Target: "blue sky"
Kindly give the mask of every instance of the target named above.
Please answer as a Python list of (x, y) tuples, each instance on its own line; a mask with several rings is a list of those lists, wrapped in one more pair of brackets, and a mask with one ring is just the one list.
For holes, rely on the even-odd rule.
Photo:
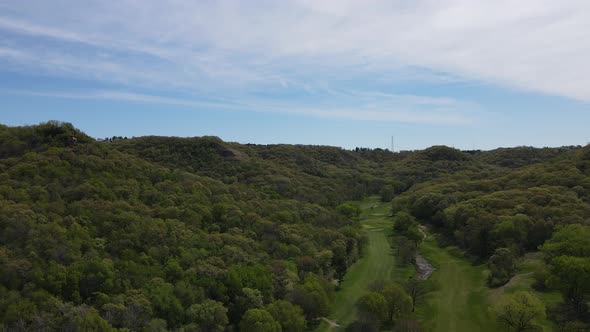
[(290, 0), (286, 1), (83, 1), (0, 1), (0, 123), (11, 125), (33, 124), (49, 120), (69, 121), (93, 137), (156, 135), (192, 136), (215, 135), (225, 140), (247, 143), (288, 143), (333, 145), (351, 148), (358, 146), (387, 148), (394, 134), (396, 149), (420, 149), (439, 143), (464, 149), (522, 145), (555, 146), (590, 143), (590, 65), (590, 3), (586, 1), (503, 0), (387, 1), (383, 0), (351, 1)]

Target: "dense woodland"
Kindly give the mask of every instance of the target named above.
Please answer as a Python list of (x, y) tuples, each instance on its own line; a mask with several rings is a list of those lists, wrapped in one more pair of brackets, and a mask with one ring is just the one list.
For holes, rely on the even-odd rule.
[[(0, 127), (0, 319), (3, 329), (19, 331), (37, 330), (86, 331), (128, 330), (133, 331), (303, 331), (317, 326), (319, 317), (328, 316), (338, 284), (349, 267), (363, 254), (364, 237), (355, 201), (374, 194), (391, 203), (397, 232), (406, 238), (408, 251), (420, 241), (415, 229), (419, 223), (432, 228), (441, 246), (456, 245), (473, 261), (489, 263), (489, 287), (503, 286), (513, 276), (518, 258), (531, 251), (543, 251), (544, 265), (536, 274), (538, 291), (559, 290), (563, 295), (562, 305), (542, 311), (561, 327), (573, 322), (583, 332), (589, 322), (588, 301), (590, 285), (590, 146), (535, 149), (526, 147), (488, 151), (462, 151), (438, 145), (422, 151), (394, 152), (378, 149), (357, 149), (350, 151), (334, 147), (287, 145), (246, 145), (225, 142), (215, 137), (176, 138), (168, 137), (146, 137), (97, 141), (67, 123), (47, 122), (33, 127)], [(358, 306), (362, 317), (395, 325), (396, 318), (413, 310), (405, 309), (413, 299), (407, 285), (377, 284)], [(533, 303), (526, 293), (510, 300)]]

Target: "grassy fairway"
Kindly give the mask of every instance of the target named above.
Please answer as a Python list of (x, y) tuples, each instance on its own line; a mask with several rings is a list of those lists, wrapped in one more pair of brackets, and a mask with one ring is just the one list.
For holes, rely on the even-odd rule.
[(419, 307), (418, 314), (426, 331), (453, 331), (457, 332), (468, 331), (500, 331), (488, 313), (489, 301), (489, 291), (485, 284), (486, 271), (484, 266), (473, 266), (467, 260), (451, 255), (448, 250), (439, 247), (430, 236), (421, 246), (421, 253), (436, 269), (430, 278), (436, 287), (436, 291), (429, 293), (427, 302)]
[[(345, 276), (341, 289), (336, 294), (336, 300), (332, 311), (329, 317), (341, 326), (341, 330), (355, 320), (355, 304), (357, 300), (367, 289), (369, 284), (376, 280), (405, 278), (413, 273), (413, 268), (401, 269), (396, 266), (388, 238), (393, 224), (391, 218), (388, 218), (389, 210), (389, 204), (383, 204), (377, 199), (373, 197), (361, 202), (362, 214), (362, 223), (367, 233), (368, 239), (362, 258), (353, 266), (349, 270)], [(324, 322), (319, 326), (318, 331), (329, 331), (330, 327)]]
[[(559, 293), (555, 291), (544, 293), (535, 292), (531, 286), (533, 282), (532, 271), (537, 270), (540, 259), (538, 254), (529, 254), (525, 257), (517, 276), (505, 286), (490, 290), (485, 283), (487, 273), (485, 265), (474, 266), (465, 259), (454, 256), (450, 253), (448, 248), (440, 248), (430, 236), (421, 246), (421, 253), (437, 270), (429, 277), (436, 286), (436, 291), (429, 293), (427, 302), (419, 307), (419, 319), (426, 331), (454, 331), (458, 332), (467, 331), (504, 331), (502, 327), (497, 325), (493, 318), (489, 314), (488, 308), (503, 295), (521, 290), (532, 292), (548, 305), (560, 302), (561, 298)], [(547, 320), (539, 321), (543, 331), (553, 331), (553, 324)]]
[[(528, 255), (518, 276), (505, 287), (491, 290), (485, 284), (487, 273), (485, 265), (474, 266), (467, 259), (454, 256), (449, 248), (440, 248), (430, 235), (420, 246), (420, 254), (433, 265), (435, 269), (428, 282), (435, 285), (435, 290), (429, 293), (426, 302), (418, 306), (416, 316), (425, 331), (444, 332), (494, 332), (503, 330), (489, 314), (489, 307), (503, 294), (521, 290), (531, 291), (532, 277), (531, 271), (538, 269), (539, 257), (532, 255)], [(342, 330), (356, 319), (355, 304), (359, 297), (368, 290), (368, 285), (377, 280), (395, 280), (402, 283), (415, 273), (413, 267), (403, 268), (397, 266), (389, 243), (393, 222), (389, 216), (389, 204), (382, 204), (376, 197), (361, 202), (362, 214), (362, 223), (368, 237), (368, 242), (365, 246), (363, 256), (346, 274), (341, 289), (336, 294), (336, 300), (329, 318), (340, 326), (337, 330)], [(535, 294), (547, 303), (557, 303), (560, 299), (559, 294), (555, 292)], [(333, 329), (323, 320), (316, 331), (329, 331)], [(546, 320), (541, 323), (545, 331), (551, 331), (552, 324)]]

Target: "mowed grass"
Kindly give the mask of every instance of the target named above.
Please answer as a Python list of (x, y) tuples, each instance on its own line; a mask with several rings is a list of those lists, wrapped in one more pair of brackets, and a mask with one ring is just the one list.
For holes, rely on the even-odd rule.
[[(389, 237), (391, 233), (393, 223), (389, 215), (389, 204), (381, 203), (377, 197), (371, 197), (361, 203), (362, 214), (361, 216), (362, 224), (367, 234), (368, 242), (365, 246), (363, 256), (349, 270), (346, 274), (340, 288), (336, 293), (336, 298), (329, 318), (341, 326), (337, 329), (342, 330), (356, 319), (355, 304), (360, 296), (364, 295), (372, 281), (381, 280), (401, 279), (413, 274), (413, 267), (403, 269), (396, 266), (395, 259), (390, 246)], [(327, 323), (323, 322), (318, 327), (317, 331), (329, 331), (330, 328)]]
[[(505, 331), (504, 327), (498, 325), (489, 312), (489, 307), (504, 295), (519, 291), (528, 291), (540, 298), (547, 305), (555, 305), (561, 301), (561, 296), (558, 291), (544, 292), (537, 292), (531, 287), (534, 281), (533, 272), (539, 269), (542, 263), (540, 253), (527, 254), (520, 263), (520, 268), (513, 280), (503, 287), (491, 289), (486, 286), (486, 279), (488, 272), (485, 265), (473, 265), (465, 258), (454, 256), (449, 248), (440, 248), (430, 236), (421, 246), (420, 253), (437, 269), (430, 277), (430, 282), (434, 285), (435, 291), (429, 293), (426, 302), (418, 308), (418, 318), (426, 331), (484, 331)], [(554, 324), (546, 319), (539, 322), (543, 330), (548, 332), (554, 330)]]
[[(426, 300), (418, 306), (415, 316), (425, 331), (442, 332), (488, 332), (505, 331), (503, 327), (499, 326), (489, 312), (490, 306), (502, 296), (520, 290), (531, 291), (548, 305), (560, 302), (562, 298), (558, 292), (539, 293), (534, 291), (531, 286), (534, 280), (531, 272), (539, 269), (541, 263), (539, 254), (528, 254), (521, 263), (517, 277), (505, 287), (493, 289), (487, 288), (486, 279), (488, 272), (485, 264), (474, 265), (467, 259), (453, 254), (453, 248), (440, 248), (431, 235), (420, 245), (420, 254), (434, 266), (435, 270), (427, 282), (433, 289), (427, 296)], [(331, 313), (328, 318), (336, 322), (339, 326), (337, 330), (343, 331), (345, 327), (356, 319), (355, 303), (367, 290), (369, 285), (376, 280), (393, 280), (402, 283), (415, 274), (413, 266), (402, 268), (397, 265), (390, 244), (393, 222), (389, 215), (389, 204), (384, 204), (373, 197), (361, 202), (362, 213), (361, 219), (368, 238), (362, 257), (346, 274), (340, 290), (336, 294), (336, 299)], [(547, 320), (540, 322), (544, 331), (553, 331), (553, 324)], [(329, 324), (322, 321), (316, 331), (331, 331)]]
[(449, 249), (439, 247), (430, 236), (422, 243), (420, 252), (436, 269), (429, 279), (435, 290), (429, 293), (425, 302), (418, 307), (417, 315), (425, 331), (438, 331), (443, 332), (452, 331), (456, 332), (487, 331), (503, 331), (497, 325), (489, 313), (489, 290), (485, 284), (486, 270), (484, 265), (474, 266), (468, 260), (452, 255)]

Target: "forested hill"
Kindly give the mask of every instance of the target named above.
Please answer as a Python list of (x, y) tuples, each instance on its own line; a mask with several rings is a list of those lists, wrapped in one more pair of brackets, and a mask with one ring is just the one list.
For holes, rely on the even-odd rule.
[(337, 282), (361, 254), (364, 238), (359, 222), (359, 207), (351, 202), (373, 194), (393, 203), (393, 212), (408, 210), (414, 217), (437, 228), (445, 241), (456, 243), (475, 256), (486, 260), (499, 248), (510, 247), (516, 256), (543, 244), (560, 224), (587, 224), (590, 219), (590, 146), (549, 149), (522, 148), (464, 152), (443, 146), (412, 152), (393, 153), (382, 150), (358, 149), (351, 151), (333, 147), (288, 145), (246, 145), (225, 142), (215, 137), (185, 138), (157, 137), (96, 141), (67, 123), (49, 122), (35, 126), (9, 127), (0, 125), (0, 321), (7, 330), (147, 330), (222, 331), (227, 328), (248, 330), (249, 322), (265, 322), (270, 330), (300, 331), (316, 323), (315, 318), (328, 315)]

